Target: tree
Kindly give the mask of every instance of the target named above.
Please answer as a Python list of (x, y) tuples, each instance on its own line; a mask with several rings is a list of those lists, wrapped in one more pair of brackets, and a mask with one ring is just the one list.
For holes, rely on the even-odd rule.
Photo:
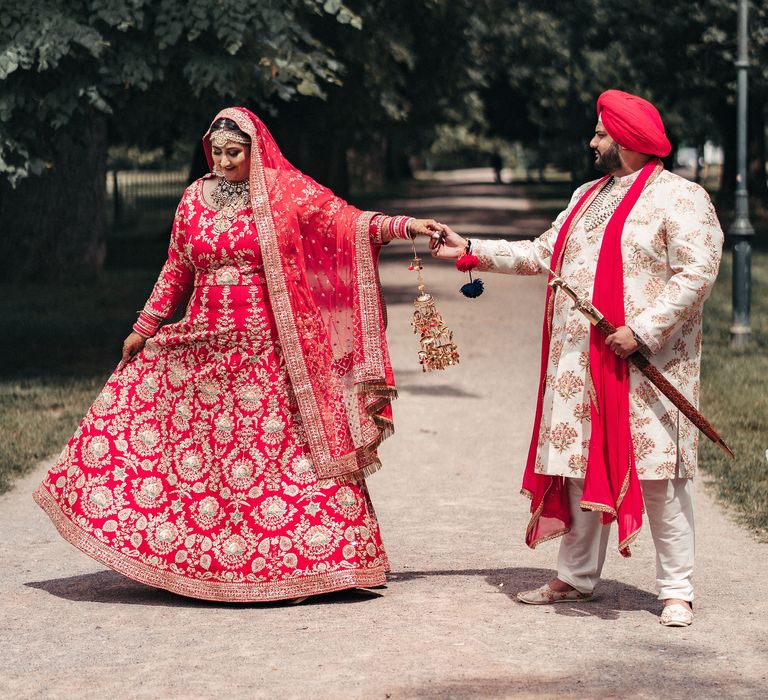
[[(660, 20), (658, 3), (651, 0), (573, 0), (564, 12), (563, 3), (556, 0), (521, 0), (511, 3), (496, 0), (498, 21), (493, 25), (485, 46), (484, 64), (492, 89), (484, 93), (492, 127), (498, 133), (510, 133), (498, 105), (518, 105), (508, 114), (515, 123), (510, 130), (534, 146), (542, 144), (550, 161), (569, 167), (576, 180), (589, 173), (587, 149), (582, 146), (594, 127), (594, 100), (601, 90), (616, 87), (643, 95), (660, 106), (671, 141), (699, 145), (710, 139), (723, 145), (726, 159), (720, 194), (732, 195), (735, 166), (735, 84), (736, 0), (703, 0), (697, 3), (668, 3)], [(752, 67), (750, 78), (750, 112), (751, 194), (768, 199), (765, 172), (765, 130), (768, 96), (768, 5), (752, 2), (750, 22)]]
[[(108, 141), (156, 148), (180, 139), (196, 141), (206, 120), (220, 107), (233, 102), (250, 106), (262, 114), (290, 158), (324, 182), (343, 192), (348, 189), (347, 152), (378, 154), (381, 171), (393, 176), (404, 159), (405, 145), (428, 145), (439, 121), (472, 121), (479, 110), (475, 90), (482, 81), (474, 57), (483, 28), (482, 15), (470, 0), (386, 1), (293, 0), (253, 3), (201, 0), (46, 0), (33, 5), (19, 6), (0, 18), (0, 77), (5, 79), (0, 107), (4, 127), (0, 139), (0, 199), (6, 222), (26, 232), (27, 247), (0, 243), (0, 248), (20, 276), (47, 276), (97, 270), (104, 250), (103, 183), (104, 158)], [(43, 247), (51, 254), (43, 257), (34, 253)]]
[[(736, 77), (737, 2), (733, 0), (704, 0), (694, 5), (673, 4), (667, 9), (663, 23), (659, 23), (657, 11), (650, 2), (620, 0), (616, 8), (626, 17), (626, 26), (653, 29), (655, 37), (653, 50), (649, 52), (643, 32), (625, 31), (623, 41), (633, 57), (637, 70), (649, 80), (654, 79), (656, 90), (669, 117), (674, 136), (697, 146), (709, 138), (723, 146), (725, 158), (719, 193), (720, 204), (731, 204), (735, 185)], [(765, 67), (768, 56), (768, 7), (763, 3), (750, 3), (750, 49), (752, 60), (749, 91), (750, 107), (750, 194), (767, 204), (765, 131), (768, 102), (768, 73)]]
[(342, 66), (339, 82), (327, 88), (327, 99), (286, 103), (279, 106), (275, 130), (286, 153), (308, 172), (340, 193), (349, 191), (348, 153), (353, 151), (369, 170), (378, 170), (380, 181), (389, 181), (408, 175), (407, 156), (429, 147), (440, 124), (482, 122), (482, 112), (477, 95), (484, 79), (479, 69), (478, 45), (484, 35), (487, 19), (483, 5), (469, 0), (430, 0), (414, 3), (408, 0), (361, 0), (348, 3), (362, 21), (363, 31), (356, 31), (348, 26), (326, 22), (312, 30), (332, 52)]
[[(325, 86), (338, 80), (339, 62), (306, 28), (316, 15), (339, 23), (360, 26), (360, 19), (338, 0), (284, 0), (280, 2), (245, 3), (232, 0), (42, 0), (10, 6), (0, 14), (0, 79), (4, 82), (0, 98), (0, 201), (6, 230), (13, 233), (0, 241), (0, 251), (13, 273), (25, 277), (56, 277), (98, 270), (104, 252), (104, 169), (108, 130), (119, 135), (143, 133), (146, 140), (189, 128), (183, 115), (195, 115), (200, 107), (247, 93), (252, 103), (291, 99), (301, 95), (322, 95)], [(137, 113), (131, 108), (142, 104), (159, 106), (150, 115)]]

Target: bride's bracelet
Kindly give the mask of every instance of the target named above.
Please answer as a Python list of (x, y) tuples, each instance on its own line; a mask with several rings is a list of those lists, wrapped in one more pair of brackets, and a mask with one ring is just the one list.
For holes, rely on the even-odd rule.
[(389, 233), (391, 238), (406, 239), (406, 240), (412, 237), (409, 231), (410, 222), (414, 220), (413, 217), (399, 215), (390, 218), (389, 223)]
[(133, 326), (133, 330), (144, 338), (150, 338), (155, 335), (161, 324), (163, 319), (156, 316), (143, 310), (141, 310), (136, 321)]

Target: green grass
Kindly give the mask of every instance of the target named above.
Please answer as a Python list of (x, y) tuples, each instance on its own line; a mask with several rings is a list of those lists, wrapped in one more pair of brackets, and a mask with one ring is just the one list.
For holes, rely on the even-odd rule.
[(175, 202), (161, 202), (127, 212), (108, 240), (108, 257), (105, 271), (91, 280), (52, 284), (0, 284), (0, 305), (5, 331), (0, 350), (0, 422), (3, 438), (0, 442), (0, 493), (9, 489), (14, 479), (63, 447), (119, 360), (123, 340), (130, 331), (138, 309), (143, 306), (165, 257)]
[(0, 383), (0, 422), (2, 422), (4, 439), (0, 443), (0, 492), (6, 491), (12, 484), (13, 479), (64, 445), (99, 389), (103, 378), (91, 377), (49, 378), (33, 377), (25, 380), (11, 381), (4, 379)]
[(156, 270), (110, 271), (87, 283), (48, 285), (0, 285), (0, 308), (6, 328), (0, 350), (0, 422), (3, 438), (0, 442), (0, 493), (9, 489), (13, 481), (40, 461), (61, 449), (119, 360), (122, 341), (129, 332), (136, 310), (142, 306), (157, 274)]
[(714, 485), (720, 497), (735, 507), (743, 524), (752, 529), (763, 539), (768, 539), (768, 417), (768, 395), (767, 391), (768, 358), (768, 251), (758, 250), (753, 254), (752, 273), (753, 284), (751, 318), (752, 346), (742, 351), (730, 348), (732, 253), (725, 251), (718, 281), (705, 307), (702, 370), (702, 411), (734, 451), (738, 459), (733, 463), (705, 437), (701, 438), (700, 459), (702, 468), (714, 478)]

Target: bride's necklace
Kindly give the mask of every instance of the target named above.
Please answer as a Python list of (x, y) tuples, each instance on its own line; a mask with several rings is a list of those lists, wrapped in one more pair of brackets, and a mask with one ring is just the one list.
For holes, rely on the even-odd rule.
[(211, 195), (211, 200), (218, 209), (214, 217), (214, 234), (220, 234), (230, 229), (236, 217), (237, 212), (249, 204), (249, 181), (230, 182), (220, 177)]

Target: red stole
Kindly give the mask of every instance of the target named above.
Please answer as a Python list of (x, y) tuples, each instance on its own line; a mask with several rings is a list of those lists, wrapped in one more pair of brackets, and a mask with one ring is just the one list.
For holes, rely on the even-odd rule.
[[(606, 347), (604, 335), (593, 326), (590, 335), (589, 373), (593, 389), (591, 396), (591, 434), (584, 491), (581, 503), (582, 509), (601, 512), (604, 525), (617, 519), (619, 532), (619, 549), (622, 555), (630, 556), (629, 546), (637, 535), (642, 523), (643, 502), (641, 489), (635, 466), (629, 418), (629, 370), (627, 360), (621, 359)], [(548, 287), (543, 331), (539, 390), (533, 433), (521, 491), (531, 498), (531, 519), (526, 530), (526, 543), (533, 548), (541, 542), (566, 533), (570, 528), (570, 516), (565, 477), (540, 474), (535, 471), (550, 343), (554, 296), (552, 288)], [(624, 223), (660, 161), (652, 160), (643, 167), (606, 226), (597, 265), (592, 302), (617, 328), (625, 324), (623, 270), (621, 243)], [(558, 273), (562, 254), (574, 221), (584, 213), (609, 176), (605, 176), (589, 189), (572, 209), (558, 235), (551, 260), (551, 269)]]

